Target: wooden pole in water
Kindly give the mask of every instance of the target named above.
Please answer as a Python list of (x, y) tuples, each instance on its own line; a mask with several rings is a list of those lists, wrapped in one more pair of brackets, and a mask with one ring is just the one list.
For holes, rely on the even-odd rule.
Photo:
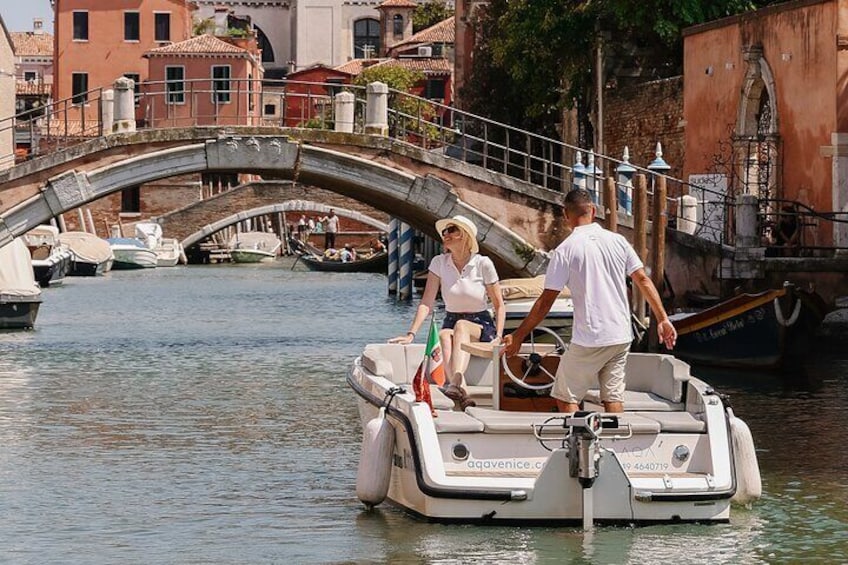
[(605, 205), (605, 220), (606, 228), (611, 231), (617, 233), (618, 228), (617, 195), (615, 179), (611, 176), (605, 178), (604, 187), (603, 201)]
[[(637, 254), (644, 264), (647, 260), (647, 191), (646, 178), (644, 174), (636, 174), (633, 180), (633, 222), (634, 228), (633, 245)], [(645, 315), (645, 301), (638, 289), (633, 288), (633, 303), (636, 315), (640, 322), (644, 323)]]
[[(667, 223), (667, 188), (665, 176), (656, 176), (653, 197), (652, 224), (652, 281), (662, 297), (664, 284), (665, 244), (665, 238)], [(659, 349), (659, 343), (656, 329), (657, 321), (652, 316), (649, 331), (649, 347), (652, 352)]]

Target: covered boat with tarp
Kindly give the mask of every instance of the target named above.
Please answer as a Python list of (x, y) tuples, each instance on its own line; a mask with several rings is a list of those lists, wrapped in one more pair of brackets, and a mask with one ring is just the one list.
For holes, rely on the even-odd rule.
[(12, 242), (0, 248), (0, 329), (24, 329), (34, 327), (38, 311), (42, 300), (41, 291), (35, 279), (31, 262), (31, 255), (24, 242), (15, 238)]
[(92, 276), (101, 275), (111, 270), (114, 257), (110, 244), (105, 240), (93, 234), (79, 231), (71, 231), (59, 234), (59, 240), (70, 249), (72, 254), (72, 264), (68, 274), (72, 276)]

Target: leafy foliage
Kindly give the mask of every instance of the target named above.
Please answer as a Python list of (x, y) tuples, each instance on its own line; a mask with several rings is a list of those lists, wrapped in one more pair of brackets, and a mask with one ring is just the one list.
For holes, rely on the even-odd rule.
[(462, 97), (471, 111), (520, 127), (551, 134), (563, 108), (577, 107), (584, 115), (592, 105), (594, 86), (595, 48), (599, 37), (603, 38), (607, 73), (623, 67), (641, 69), (643, 80), (674, 76), (682, 70), (682, 28), (776, 3), (776, 0), (585, 0), (570, 2), (558, 0), (491, 0), (473, 23), (477, 32), (473, 63)]
[(413, 24), (413, 33), (420, 31), (438, 23), (446, 19), (454, 14), (454, 10), (448, 6), (445, 0), (429, 0), (418, 5), (412, 14)]

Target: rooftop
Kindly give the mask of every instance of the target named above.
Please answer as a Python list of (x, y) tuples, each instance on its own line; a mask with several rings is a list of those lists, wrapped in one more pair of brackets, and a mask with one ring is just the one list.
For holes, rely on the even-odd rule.
[(20, 57), (30, 56), (53, 57), (53, 35), (46, 33), (35, 33), (30, 31), (28, 32), (10, 32), (9, 34), (14, 46), (15, 54)]

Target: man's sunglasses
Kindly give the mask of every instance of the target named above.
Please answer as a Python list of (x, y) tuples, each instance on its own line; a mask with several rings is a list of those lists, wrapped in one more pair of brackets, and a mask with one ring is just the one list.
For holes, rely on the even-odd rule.
[(443, 237), (447, 235), (448, 234), (458, 233), (461, 229), (454, 225), (449, 225), (443, 230), (442, 230), (441, 234)]

